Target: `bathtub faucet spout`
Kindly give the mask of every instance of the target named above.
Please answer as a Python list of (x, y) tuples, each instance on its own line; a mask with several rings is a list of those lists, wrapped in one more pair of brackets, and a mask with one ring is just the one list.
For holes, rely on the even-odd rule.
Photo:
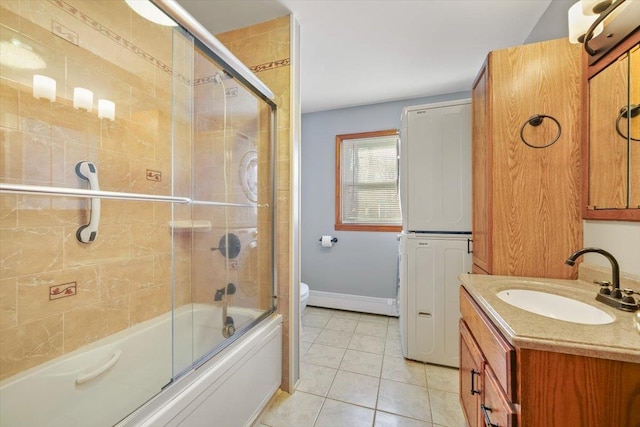
[(214, 297), (214, 301), (222, 301), (222, 297), (226, 294), (227, 295), (231, 295), (235, 294), (236, 290), (236, 286), (232, 283), (228, 283), (227, 287), (225, 288), (217, 289)]

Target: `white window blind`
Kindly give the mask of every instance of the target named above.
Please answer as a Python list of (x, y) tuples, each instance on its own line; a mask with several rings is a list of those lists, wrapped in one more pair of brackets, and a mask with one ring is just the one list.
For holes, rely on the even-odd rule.
[(397, 152), (397, 137), (396, 135), (348, 140), (342, 140), (341, 155), (342, 222), (348, 224), (374, 224), (397, 225), (401, 224), (401, 216), (397, 188), (398, 171)]

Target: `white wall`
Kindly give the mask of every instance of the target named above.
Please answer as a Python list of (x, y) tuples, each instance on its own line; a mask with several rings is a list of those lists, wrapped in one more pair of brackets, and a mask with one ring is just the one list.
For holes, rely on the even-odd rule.
[[(636, 222), (610, 221), (590, 221), (584, 221), (584, 247), (598, 247), (612, 253), (618, 262), (622, 272), (640, 275), (640, 223)], [(590, 264), (594, 264), (610, 268), (610, 265), (606, 258), (595, 254), (586, 254), (584, 260)]]

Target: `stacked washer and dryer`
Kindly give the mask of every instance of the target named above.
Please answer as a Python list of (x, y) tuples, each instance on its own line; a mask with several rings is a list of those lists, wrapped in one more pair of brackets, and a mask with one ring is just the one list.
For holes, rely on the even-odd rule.
[(399, 303), (402, 349), (404, 358), (454, 367), (459, 367), (459, 286), (457, 275), (471, 271), (471, 104), (469, 99), (456, 101), (407, 107), (403, 110), (399, 149), (399, 186), (403, 231), (399, 239)]

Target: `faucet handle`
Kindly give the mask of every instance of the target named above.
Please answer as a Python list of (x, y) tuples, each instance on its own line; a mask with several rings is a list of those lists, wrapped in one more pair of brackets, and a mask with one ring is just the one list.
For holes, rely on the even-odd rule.
[(611, 285), (611, 283), (607, 281), (602, 281), (594, 280), (594, 282), (592, 283), (599, 284), (601, 287), (599, 293), (605, 295), (609, 295), (611, 294), (611, 290), (609, 288)]
[(636, 303), (634, 298), (631, 296), (635, 293), (634, 290), (633, 290), (629, 288), (626, 288), (621, 291), (626, 295), (622, 297), (622, 301), (626, 303), (634, 304)]

